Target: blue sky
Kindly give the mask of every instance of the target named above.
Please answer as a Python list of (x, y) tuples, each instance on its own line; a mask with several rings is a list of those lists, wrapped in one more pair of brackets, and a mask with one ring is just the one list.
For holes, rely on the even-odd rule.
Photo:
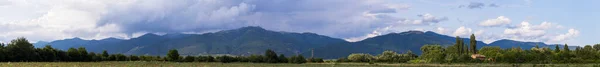
[(600, 19), (600, 10), (597, 6), (600, 1), (596, 0), (474, 0), (0, 0), (0, 38), (0, 42), (7, 42), (17, 37), (25, 37), (32, 41), (50, 41), (76, 37), (87, 39), (101, 39), (111, 37), (126, 39), (136, 37), (146, 33), (192, 33), (196, 34), (237, 28), (247, 26), (260, 26), (271, 30), (297, 32), (310, 32), (345, 39), (349, 41), (356, 41), (375, 36), (412, 30), (431, 31), (451, 36), (457, 36), (466, 37), (470, 34), (477, 34), (477, 39), (488, 43), (502, 39), (509, 39), (523, 41), (545, 42), (555, 44), (561, 44), (566, 43), (574, 45), (584, 45), (600, 43), (594, 40), (599, 38), (600, 30), (597, 19)]

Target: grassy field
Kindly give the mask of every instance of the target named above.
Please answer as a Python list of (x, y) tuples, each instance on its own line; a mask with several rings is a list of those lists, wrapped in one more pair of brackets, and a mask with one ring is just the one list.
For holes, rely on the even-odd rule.
[(166, 62), (143, 62), (138, 62), (4, 62), (0, 64), (1, 67), (400, 67), (398, 66), (405, 67), (432, 67), (447, 66), (456, 67), (454, 66), (463, 67), (461, 66), (468, 67), (510, 67), (514, 66), (529, 67), (596, 67), (600, 66), (600, 64), (398, 64), (378, 63), (374, 64), (362, 63), (318, 63), (296, 64), (278, 64), (256, 63), (206, 63), (192, 62), (188, 63)]

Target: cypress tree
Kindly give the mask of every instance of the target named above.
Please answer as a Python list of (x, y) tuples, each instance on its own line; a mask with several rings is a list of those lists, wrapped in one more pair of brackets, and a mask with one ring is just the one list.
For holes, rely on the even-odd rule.
[(571, 50), (569, 49), (567, 44), (565, 44), (563, 48), (563, 51), (567, 51), (567, 52)]
[(471, 50), (473, 54), (477, 54), (477, 42), (474, 34), (472, 34), (470, 38), (470, 42)]
[(266, 62), (271, 63), (275, 63), (279, 61), (278, 57), (277, 59), (277, 54), (272, 50), (269, 49), (265, 51), (265, 58), (264, 58)]
[(459, 36), (456, 36), (456, 44), (458, 49), (458, 53), (461, 54), (463, 54), (464, 50), (464, 44), (462, 44), (462, 38), (461, 40)]
[(558, 45), (555, 45), (555, 49), (554, 52), (556, 53), (560, 52), (560, 49)]

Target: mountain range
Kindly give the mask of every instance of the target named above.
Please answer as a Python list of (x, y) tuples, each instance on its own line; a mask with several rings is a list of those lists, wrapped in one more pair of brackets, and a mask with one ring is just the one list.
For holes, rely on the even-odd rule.
[[(440, 34), (432, 32), (414, 31), (410, 31), (398, 33), (392, 33), (365, 39), (365, 40), (354, 42), (349, 42), (339, 38), (334, 38), (313, 33), (299, 33), (267, 30), (257, 26), (250, 26), (229, 30), (225, 30), (217, 32), (200, 34), (190, 34), (172, 33), (163, 35), (159, 35), (150, 33), (140, 36), (136, 38), (126, 39), (109, 38), (98, 40), (86, 40), (78, 38), (74, 38), (47, 42), (41, 41), (34, 44), (35, 47), (42, 47), (45, 45), (49, 45), (58, 49), (65, 50), (72, 47), (84, 47), (89, 51), (97, 53), (106, 50), (110, 53), (121, 53), (131, 55), (159, 55), (164, 56), (171, 49), (177, 49), (181, 55), (217, 55), (219, 54), (245, 56), (255, 54), (262, 54), (266, 49), (271, 49), (278, 53), (288, 55), (295, 55), (300, 54), (308, 57), (312, 56), (329, 59), (345, 57), (353, 53), (366, 53), (376, 55), (386, 50), (390, 50), (398, 52), (402, 52), (411, 51), (417, 54), (421, 54), (420, 47), (427, 44), (435, 44), (445, 46), (449, 46), (455, 44), (455, 37)], [(541, 47), (552, 47), (559, 44), (547, 44), (540, 42), (524, 42), (512, 40), (500, 40), (487, 44), (480, 41), (477, 42), (478, 48), (485, 46), (498, 46), (502, 48), (520, 47), (526, 49), (534, 47), (538, 45)], [(469, 42), (469, 38), (463, 38), (464, 42)], [(570, 48), (574, 48), (576, 46), (570, 46)]]

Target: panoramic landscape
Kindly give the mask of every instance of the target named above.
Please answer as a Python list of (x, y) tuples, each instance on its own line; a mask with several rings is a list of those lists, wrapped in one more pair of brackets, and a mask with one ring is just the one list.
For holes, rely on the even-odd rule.
[(596, 40), (600, 35), (600, 24), (596, 18), (600, 18), (600, 10), (595, 7), (600, 1), (526, 0), (363, 0), (55, 0), (0, 0), (0, 50), (0, 67), (437, 67), (441, 66), (464, 67), (600, 67), (600, 41)]

